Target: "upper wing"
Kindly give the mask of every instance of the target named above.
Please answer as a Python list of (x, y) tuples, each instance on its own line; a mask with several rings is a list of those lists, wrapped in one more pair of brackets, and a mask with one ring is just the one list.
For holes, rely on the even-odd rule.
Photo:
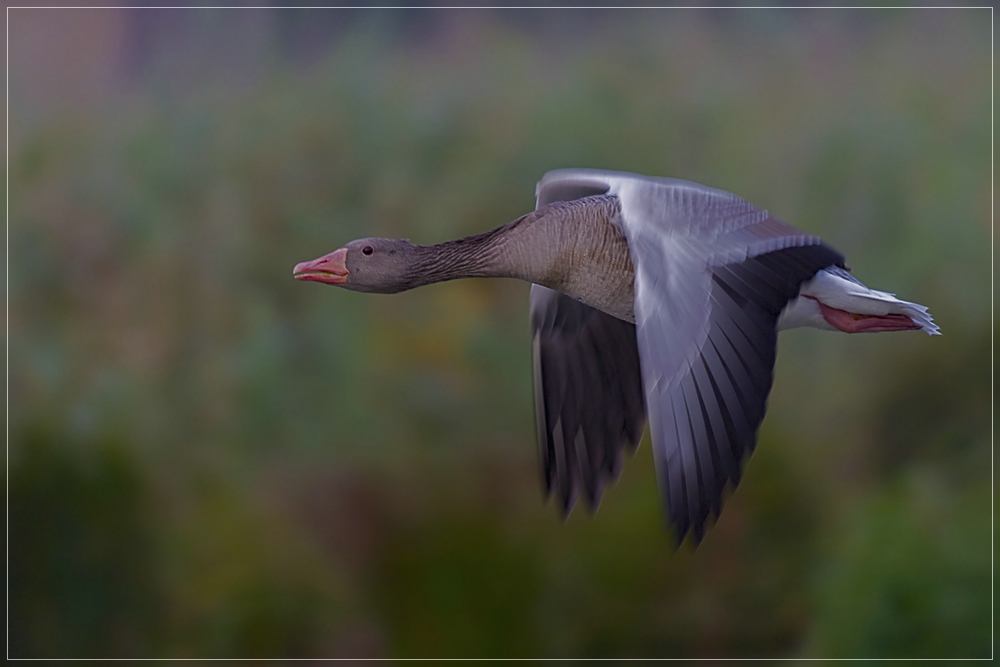
[(691, 530), (699, 540), (710, 515), (719, 513), (724, 487), (738, 482), (744, 458), (752, 451), (772, 382), (776, 348), (776, 321), (787, 302), (798, 294), (799, 286), (822, 268), (842, 263), (843, 257), (814, 238), (774, 218), (733, 194), (683, 181), (586, 170), (564, 170), (547, 174), (537, 188), (540, 202), (552, 193), (604, 191), (619, 196), (622, 206), (622, 224), (636, 270), (635, 297), (636, 327), (644, 390), (660, 486), (679, 540)]

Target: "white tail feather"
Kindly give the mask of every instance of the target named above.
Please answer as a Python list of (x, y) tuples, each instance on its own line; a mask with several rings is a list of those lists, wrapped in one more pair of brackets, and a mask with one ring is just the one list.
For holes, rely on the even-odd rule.
[(925, 306), (896, 298), (894, 294), (870, 289), (845, 271), (838, 268), (832, 267), (818, 272), (814, 278), (803, 285), (800, 291), (800, 296), (810, 296), (831, 307), (853, 313), (872, 315), (900, 314), (908, 317), (928, 335), (940, 335), (939, 327), (935, 323)]

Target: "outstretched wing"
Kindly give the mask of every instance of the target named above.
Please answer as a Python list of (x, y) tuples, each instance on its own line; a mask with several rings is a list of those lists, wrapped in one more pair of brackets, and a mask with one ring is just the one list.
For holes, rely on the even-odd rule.
[(671, 343), (662, 338), (662, 322), (650, 314), (638, 337), (659, 485), (680, 542), (690, 530), (698, 541), (702, 538), (707, 521), (721, 511), (722, 496), (727, 484), (738, 485), (744, 460), (754, 449), (758, 430), (766, 412), (766, 402), (772, 385), (777, 341), (777, 321), (787, 302), (798, 294), (801, 283), (811, 278), (817, 271), (840, 261), (840, 255), (824, 245), (808, 245), (771, 252), (741, 262), (712, 267), (709, 294), (709, 315), (700, 344), (677, 367), (677, 354), (662, 351)]
[(642, 436), (645, 414), (635, 326), (583, 304), (561, 293), (539, 285), (531, 285), (531, 323), (533, 334), (534, 385), (536, 420), (543, 480), (547, 496), (557, 489), (563, 515), (568, 514), (582, 489), (589, 508), (596, 509), (606, 482), (616, 479), (620, 471), (623, 450), (627, 447), (634, 451)]
[(744, 459), (752, 452), (773, 379), (777, 320), (788, 301), (797, 295), (801, 284), (822, 268), (843, 263), (842, 256), (818, 240), (780, 221), (733, 194), (684, 181), (588, 170), (562, 170), (546, 174), (538, 188), (540, 202), (547, 192), (604, 192), (618, 196), (622, 207), (622, 224), (636, 270), (635, 297), (636, 329), (643, 384), (660, 487), (679, 541), (691, 531), (699, 541), (710, 516), (719, 514), (725, 486), (738, 483)]

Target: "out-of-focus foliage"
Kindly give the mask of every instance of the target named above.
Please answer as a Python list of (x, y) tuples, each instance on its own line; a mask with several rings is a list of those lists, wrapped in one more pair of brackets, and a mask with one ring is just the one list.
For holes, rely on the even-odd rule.
[[(10, 483), (10, 655), (109, 657), (587, 657), (982, 657), (990, 655), (990, 28), (987, 10), (300, 11), (274, 10), (13, 10), (10, 14)], [(598, 167), (688, 178), (738, 192), (843, 250), (861, 280), (930, 306), (945, 335), (847, 336), (807, 330), (783, 333), (770, 412), (742, 483), (700, 548), (675, 550), (663, 523), (647, 441), (593, 518), (580, 508), (564, 523), (541, 501), (535, 461), (526, 284), (466, 280), (384, 298), (294, 282), (290, 267), (363, 235), (395, 235), (426, 244), (491, 228), (531, 209), (534, 182), (550, 167)]]

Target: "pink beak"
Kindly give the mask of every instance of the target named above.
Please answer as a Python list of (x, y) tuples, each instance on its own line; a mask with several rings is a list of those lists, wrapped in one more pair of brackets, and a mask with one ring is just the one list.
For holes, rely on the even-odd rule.
[(347, 248), (341, 248), (333, 252), (314, 260), (297, 264), (293, 270), (293, 277), (298, 280), (319, 282), (327, 284), (344, 284), (349, 274), (346, 264)]

